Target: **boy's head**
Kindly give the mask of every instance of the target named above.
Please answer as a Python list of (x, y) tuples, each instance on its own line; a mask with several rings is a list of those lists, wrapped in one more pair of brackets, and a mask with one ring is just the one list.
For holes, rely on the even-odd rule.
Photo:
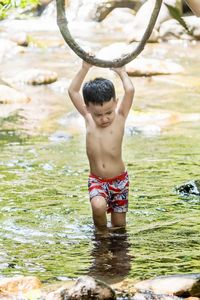
[(113, 97), (113, 100), (115, 100), (115, 89), (113, 84), (110, 80), (102, 78), (97, 78), (95, 79), (85, 83), (83, 87), (83, 96), (86, 106), (89, 106), (90, 103), (96, 105), (102, 105), (106, 102), (110, 101)]
[(115, 93), (115, 89), (113, 84), (110, 80), (102, 78), (97, 78), (95, 79), (85, 83), (83, 87), (83, 95), (84, 101), (89, 112), (90, 112), (93, 119), (96, 124), (97, 125), (101, 127), (106, 127), (110, 125), (113, 121), (115, 117), (115, 111), (117, 102)]

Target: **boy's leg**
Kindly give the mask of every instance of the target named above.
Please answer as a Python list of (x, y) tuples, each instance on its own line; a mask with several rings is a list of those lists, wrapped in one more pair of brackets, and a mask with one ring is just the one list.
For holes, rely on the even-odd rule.
[(111, 222), (113, 227), (125, 227), (126, 225), (126, 212), (123, 213), (111, 212)]
[(96, 227), (103, 228), (107, 227), (107, 217), (106, 219), (107, 204), (105, 198), (101, 196), (96, 196), (91, 199), (91, 205), (92, 209), (93, 217), (94, 224)]

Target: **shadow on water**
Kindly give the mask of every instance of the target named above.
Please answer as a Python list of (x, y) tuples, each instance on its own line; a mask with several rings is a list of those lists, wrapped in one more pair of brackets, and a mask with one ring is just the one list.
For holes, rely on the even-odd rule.
[(132, 258), (129, 252), (129, 249), (131, 245), (129, 241), (129, 237), (126, 229), (120, 228), (121, 229), (111, 230), (105, 233), (100, 233), (95, 231), (92, 240), (93, 244), (93, 248), (91, 252), (92, 266), (89, 268), (88, 275), (92, 276), (98, 279), (103, 280), (110, 283), (115, 283), (120, 281), (124, 279), (129, 273), (131, 269), (131, 260)]

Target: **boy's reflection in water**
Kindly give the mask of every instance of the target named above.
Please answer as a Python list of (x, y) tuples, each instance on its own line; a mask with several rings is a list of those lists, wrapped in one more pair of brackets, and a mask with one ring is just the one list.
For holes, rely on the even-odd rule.
[(110, 230), (105, 233), (94, 232), (93, 243), (93, 249), (91, 253), (93, 260), (92, 266), (89, 268), (88, 275), (92, 276), (96, 278), (107, 282), (108, 283), (113, 283), (118, 282), (122, 280), (126, 277), (129, 272), (131, 268), (131, 256), (129, 253), (129, 249), (130, 245), (128, 239), (128, 235), (125, 228), (119, 228), (121, 229)]

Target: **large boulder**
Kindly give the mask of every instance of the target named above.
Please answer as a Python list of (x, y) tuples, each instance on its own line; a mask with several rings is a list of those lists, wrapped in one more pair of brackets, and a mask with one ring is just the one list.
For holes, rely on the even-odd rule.
[(183, 72), (183, 67), (175, 63), (168, 61), (149, 58), (138, 58), (134, 60), (127, 64), (126, 68), (127, 72), (130, 76), (145, 76), (162, 75), (175, 74)]
[(116, 296), (114, 290), (109, 286), (105, 283), (99, 280), (95, 280), (95, 279), (89, 276), (82, 276), (77, 279), (77, 280), (74, 285), (69, 289), (65, 287), (62, 287), (58, 290), (54, 292), (49, 293), (46, 298), (46, 300), (65, 300), (63, 299), (72, 300), (115, 300)]
[[(169, 61), (150, 58), (137, 58), (132, 61), (126, 65), (126, 69), (129, 75), (132, 76), (143, 76), (164, 75), (182, 73), (184, 70), (182, 66), (176, 63)], [(133, 44), (119, 43), (115, 43), (111, 45), (103, 48), (97, 53), (96, 57), (103, 59), (108, 59), (106, 60), (118, 58), (129, 53), (133, 50), (134, 46)]]
[[(135, 17), (134, 24), (133, 28), (135, 29), (131, 31), (130, 30), (129, 39), (130, 42), (135, 41), (140, 41), (144, 33), (144, 32), (148, 25), (150, 20), (151, 14), (153, 10), (155, 4), (155, 0), (147, 0), (141, 7), (138, 11)], [(171, 19), (171, 16), (167, 7), (165, 4), (171, 5), (171, 6), (175, 7), (180, 8), (180, 0), (164, 0), (162, 5), (155, 25), (152, 33), (150, 37), (149, 41), (154, 42), (158, 40), (158, 30), (162, 22), (167, 21), (165, 20)]]
[(14, 78), (13, 82), (19, 82), (28, 84), (35, 85), (49, 84), (55, 82), (57, 79), (57, 73), (53, 71), (38, 69), (34, 68), (32, 69), (26, 70), (22, 72)]
[(161, 276), (151, 280), (145, 280), (140, 282), (136, 284), (135, 285), (136, 290), (140, 292), (152, 292), (156, 294), (165, 294), (177, 296), (182, 297), (187, 297), (191, 296), (194, 297), (200, 297), (200, 274), (183, 274), (183, 275)]

